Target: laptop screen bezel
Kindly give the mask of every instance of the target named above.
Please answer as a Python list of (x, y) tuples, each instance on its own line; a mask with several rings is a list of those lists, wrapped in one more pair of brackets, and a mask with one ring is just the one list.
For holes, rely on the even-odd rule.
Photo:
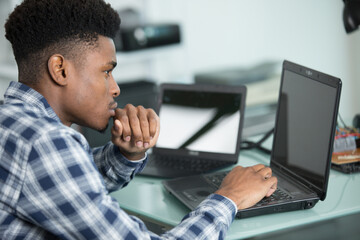
[(319, 187), (297, 174), (293, 171), (285, 167), (276, 161), (274, 154), (275, 151), (272, 151), (271, 157), (270, 166), (278, 171), (284, 172), (296, 179), (309, 188), (316, 192), (320, 199), (320, 200), (324, 200), (326, 196), (329, 174), (330, 174), (331, 160), (333, 145), (335, 135), (336, 123), (338, 112), (340, 97), (342, 83), (340, 79), (318, 71), (294, 63), (286, 60), (284, 60), (283, 64), (280, 87), (278, 105), (275, 123), (275, 127), (272, 150), (279, 146), (274, 146), (277, 138), (277, 131), (279, 119), (279, 109), (282, 93), (284, 78), (285, 71), (289, 71), (321, 83), (326, 84), (336, 89), (336, 97), (331, 126), (332, 130), (330, 135), (329, 146), (327, 154), (327, 159), (324, 176), (325, 180), (322, 187)]
[(168, 90), (177, 90), (182, 91), (218, 93), (232, 93), (241, 95), (241, 100), (239, 108), (240, 112), (240, 119), (238, 128), (239, 132), (237, 137), (236, 148), (233, 154), (222, 153), (208, 152), (196, 151), (192, 151), (185, 149), (172, 149), (162, 148), (155, 145), (152, 150), (154, 154), (161, 154), (170, 155), (175, 153), (179, 156), (188, 156), (202, 158), (206, 158), (212, 160), (222, 161), (231, 163), (235, 163), (238, 161), (240, 149), (242, 131), (243, 127), (245, 107), (246, 95), (247, 90), (245, 86), (241, 85), (234, 86), (213, 84), (184, 84), (166, 83), (162, 83), (159, 88), (159, 95), (158, 95), (156, 112), (159, 114), (162, 103), (164, 92)]

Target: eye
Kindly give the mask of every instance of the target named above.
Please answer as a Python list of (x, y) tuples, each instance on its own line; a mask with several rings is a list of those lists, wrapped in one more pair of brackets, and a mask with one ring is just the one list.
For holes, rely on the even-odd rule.
[(106, 77), (109, 77), (111, 73), (112, 70), (107, 70), (103, 72), (106, 74)]

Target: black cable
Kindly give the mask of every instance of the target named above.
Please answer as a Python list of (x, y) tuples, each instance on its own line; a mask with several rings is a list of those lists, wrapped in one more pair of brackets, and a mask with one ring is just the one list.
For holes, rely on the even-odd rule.
[[(356, 133), (356, 131), (353, 126), (350, 126), (350, 127), (347, 125), (346, 124), (340, 114), (341, 113), (338, 113), (338, 117), (342, 123), (343, 124), (343, 128), (344, 128), (352, 133)], [(337, 121), (337, 125), (340, 126), (338, 123)]]
[(348, 129), (348, 127), (345, 123), (340, 114), (339, 112), (338, 116), (343, 125), (344, 128)]
[(242, 141), (240, 148), (242, 150), (249, 150), (255, 148), (267, 154), (271, 154), (271, 150), (268, 149), (261, 146), (262, 143), (266, 140), (273, 134), (274, 130), (274, 128), (273, 128), (265, 134), (260, 140), (256, 142), (250, 141)]

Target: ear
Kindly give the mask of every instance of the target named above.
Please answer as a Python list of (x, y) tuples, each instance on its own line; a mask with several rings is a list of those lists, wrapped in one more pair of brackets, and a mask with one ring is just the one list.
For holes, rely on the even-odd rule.
[(51, 79), (57, 84), (61, 86), (63, 86), (67, 85), (68, 81), (67, 74), (68, 76), (67, 62), (63, 56), (59, 54), (55, 54), (51, 56), (48, 61), (48, 68)]

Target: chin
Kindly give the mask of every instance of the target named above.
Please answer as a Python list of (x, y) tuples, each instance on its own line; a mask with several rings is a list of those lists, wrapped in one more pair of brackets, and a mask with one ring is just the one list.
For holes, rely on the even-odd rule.
[(102, 122), (99, 122), (101, 121), (86, 124), (86, 127), (88, 127), (101, 133), (104, 133), (107, 129), (109, 125), (110, 122), (109, 119), (107, 119)]
[(102, 128), (98, 129), (96, 129), (98, 132), (103, 133), (108, 129), (109, 124), (106, 124), (106, 126)]

